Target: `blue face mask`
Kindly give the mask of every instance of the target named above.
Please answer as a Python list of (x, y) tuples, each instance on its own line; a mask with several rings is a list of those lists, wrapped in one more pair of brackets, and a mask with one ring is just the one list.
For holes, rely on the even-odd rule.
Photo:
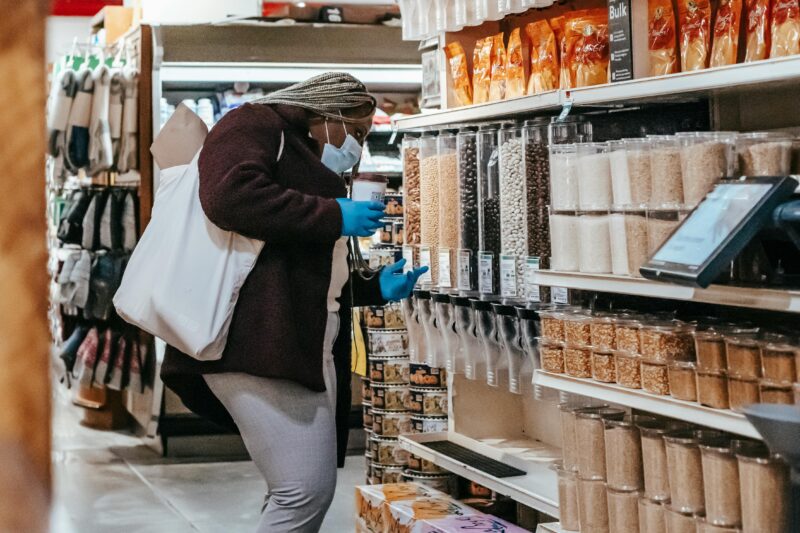
[[(341, 147), (336, 147), (329, 142), (324, 145), (321, 161), (324, 165), (337, 174), (343, 173), (350, 169), (360, 160), (362, 152), (362, 147), (358, 142), (351, 134), (347, 133), (346, 138)], [(326, 136), (329, 138), (326, 120)], [(342, 123), (344, 129), (346, 129)]]

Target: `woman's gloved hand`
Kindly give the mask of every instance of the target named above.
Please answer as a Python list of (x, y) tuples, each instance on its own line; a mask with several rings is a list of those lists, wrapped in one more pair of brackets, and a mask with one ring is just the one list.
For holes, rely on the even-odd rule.
[(342, 214), (343, 223), (342, 232), (342, 236), (348, 237), (352, 236), (363, 237), (368, 237), (375, 233), (383, 224), (381, 221), (385, 215), (385, 205), (380, 202), (356, 201), (345, 198), (335, 199), (339, 204)]
[(382, 297), (388, 301), (396, 301), (408, 298), (411, 294), (420, 276), (428, 271), (428, 267), (415, 268), (411, 271), (404, 274), (403, 269), (407, 260), (403, 259), (398, 262), (384, 267), (380, 273), (379, 281)]

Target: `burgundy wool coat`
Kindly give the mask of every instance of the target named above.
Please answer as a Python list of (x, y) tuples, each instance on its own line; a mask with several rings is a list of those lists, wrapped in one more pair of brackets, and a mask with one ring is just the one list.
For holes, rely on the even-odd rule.
[[(331, 277), (333, 248), (342, 231), (341, 209), (335, 199), (346, 196), (345, 181), (321, 163), (319, 143), (310, 138), (306, 111), (295, 106), (247, 104), (228, 113), (209, 133), (199, 159), (200, 199), (207, 218), (220, 228), (265, 241), (265, 247), (241, 290), (235, 309), (225, 350), (220, 361), (200, 362), (171, 347), (167, 349), (160, 373), (164, 383), (177, 393), (190, 409), (218, 423), (234, 428), (233, 421), (201, 377), (207, 373), (240, 372), (262, 377), (288, 379), (320, 392), (325, 390), (322, 367), (323, 342), (327, 318), (327, 295)], [(334, 348), (338, 387), (337, 426), (340, 464), (344, 458), (350, 402), (350, 357), (351, 305), (383, 305), (377, 275), (370, 282), (353, 275), (340, 297), (340, 333)], [(280, 160), (281, 131), (285, 141)]]

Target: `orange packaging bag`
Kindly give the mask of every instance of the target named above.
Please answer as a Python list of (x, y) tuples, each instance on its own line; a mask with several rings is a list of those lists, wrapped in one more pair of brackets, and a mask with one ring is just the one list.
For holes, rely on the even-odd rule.
[(491, 38), (493, 41), (494, 54), (491, 69), (491, 80), (489, 94), (489, 101), (503, 100), (505, 98), (507, 83), (507, 75), (506, 68), (507, 58), (503, 31)]
[(770, 58), (794, 55), (800, 53), (800, 0), (773, 0), (771, 22), (771, 39)]
[(463, 47), (460, 42), (455, 41), (449, 44), (445, 48), (445, 53), (449, 64), (455, 95), (459, 106), (472, 105), (472, 87), (469, 76), (466, 54)]
[(528, 85), (528, 94), (537, 94), (558, 89), (559, 74), (558, 47), (555, 34), (550, 25), (545, 19), (536, 22), (527, 24), (525, 30), (530, 42), (530, 66), (531, 72)]
[(609, 49), (608, 20), (608, 11), (604, 9), (593, 9), (577, 13), (566, 21), (566, 31), (568, 63), (571, 71), (574, 75), (574, 84), (576, 88), (608, 83)]
[(685, 72), (704, 69), (708, 66), (710, 47), (710, 30), (711, 8), (708, 0), (678, 0), (679, 25), (681, 64), (681, 71)]
[(489, 94), (491, 78), (491, 67), (493, 59), (493, 37), (487, 37), (476, 42), (475, 49), (473, 56), (473, 103), (477, 104), (487, 102), (489, 98)]
[(676, 29), (675, 15), (672, 0), (648, 0), (648, 26), (649, 76), (660, 76), (678, 72)]
[(526, 89), (525, 69), (520, 31), (518, 27), (511, 32), (509, 39), (507, 54), (506, 70), (507, 80), (505, 96), (506, 99), (513, 98), (525, 95)]
[(770, 0), (746, 0), (745, 7), (746, 35), (745, 62), (749, 62), (767, 59), (769, 54), (770, 34), (769, 30), (770, 12)]
[(572, 82), (573, 78), (569, 68), (567, 44), (565, 27), (566, 23), (566, 18), (562, 16), (552, 18), (549, 22), (552, 30), (555, 36), (558, 54), (559, 70), (559, 87), (563, 89), (570, 88), (574, 86)]
[(737, 60), (739, 38), (742, 7), (742, 0), (719, 0), (714, 24), (712, 49), (710, 61), (710, 67), (715, 67), (735, 64)]

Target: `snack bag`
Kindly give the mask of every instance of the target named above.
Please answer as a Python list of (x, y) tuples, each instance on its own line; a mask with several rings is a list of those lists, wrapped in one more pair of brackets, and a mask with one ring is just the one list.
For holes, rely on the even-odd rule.
[(558, 88), (559, 76), (558, 46), (555, 34), (547, 20), (541, 20), (526, 25), (526, 33), (531, 43), (530, 52), (530, 64), (531, 72), (528, 85), (528, 94), (538, 94)]
[(770, 0), (746, 0), (745, 6), (746, 34), (746, 45), (744, 62), (751, 62), (766, 59), (769, 54), (769, 46), (770, 34), (769, 30), (770, 12)]
[(489, 100), (489, 95), (491, 79), (491, 70), (493, 59), (494, 42), (492, 36), (487, 38), (478, 40), (475, 47), (473, 69), (473, 104), (484, 103)]
[(525, 72), (525, 68), (522, 49), (522, 45), (519, 28), (515, 28), (510, 34), (507, 55), (506, 69), (507, 81), (505, 99), (513, 98), (525, 95), (526, 87)]
[(771, 41), (770, 58), (794, 55), (800, 53), (800, 0), (773, 0), (772, 6), (771, 23)]
[(506, 64), (507, 60), (506, 49), (504, 43), (504, 33), (502, 32), (491, 38), (493, 41), (494, 55), (491, 68), (491, 80), (489, 94), (489, 101), (503, 100), (505, 98), (507, 82)]
[(565, 28), (566, 20), (565, 16), (553, 17), (549, 22), (556, 40), (556, 46), (558, 51), (559, 73), (559, 87), (563, 89), (573, 87), (572, 81), (573, 77), (569, 69), (567, 44)]
[(742, 8), (741, 0), (719, 0), (714, 26), (713, 41), (710, 63), (710, 67), (714, 67), (735, 64), (737, 60), (738, 46)]
[(577, 13), (566, 21), (566, 31), (568, 62), (571, 73), (574, 73), (574, 87), (584, 87), (607, 83), (608, 79), (609, 54), (608, 15), (607, 9), (593, 9)]
[(710, 29), (711, 11), (709, 0), (678, 0), (679, 26), (681, 61), (681, 71), (685, 72), (704, 69), (708, 66), (710, 46)]
[(450, 69), (455, 94), (459, 105), (464, 106), (472, 104), (472, 88), (469, 76), (466, 54), (460, 42), (455, 41), (449, 44), (445, 47), (445, 52)]
[(673, 7), (672, 0), (648, 0), (648, 40), (650, 76), (659, 76), (678, 72), (675, 13)]

